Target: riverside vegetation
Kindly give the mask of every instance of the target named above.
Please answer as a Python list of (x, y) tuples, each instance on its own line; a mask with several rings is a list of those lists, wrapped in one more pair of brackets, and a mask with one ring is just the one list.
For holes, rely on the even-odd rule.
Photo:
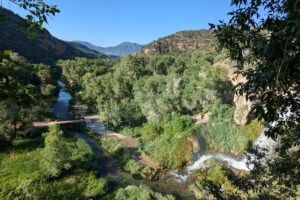
[[(80, 58), (58, 62), (69, 89), (76, 98), (92, 107), (99, 109), (99, 113), (105, 120), (106, 128), (134, 137), (140, 137), (139, 147), (141, 151), (165, 168), (177, 169), (192, 161), (193, 145), (189, 140), (201, 138), (201, 144), (206, 150), (230, 153), (239, 156), (243, 154), (250, 143), (254, 141), (262, 131), (262, 126), (256, 120), (245, 126), (239, 126), (234, 123), (233, 118), (234, 106), (232, 100), (233, 87), (227, 79), (228, 70), (217, 63), (224, 60), (225, 55), (217, 53), (212, 46), (207, 46), (206, 49), (193, 51), (175, 56), (165, 55), (159, 55), (150, 57), (141, 55), (135, 56), (129, 56), (117, 61), (103, 60), (93, 60)], [(209, 122), (205, 124), (195, 125), (191, 117), (200, 113), (209, 113)]]
[[(161, 168), (172, 169), (179, 169), (192, 161), (194, 154), (191, 138), (202, 144), (206, 151), (218, 151), (238, 156), (243, 154), (252, 140), (253, 142), (261, 131), (261, 126), (256, 120), (245, 126), (234, 125), (233, 116), (234, 106), (232, 102), (232, 95), (233, 87), (227, 79), (228, 69), (217, 64), (226, 59), (224, 53), (218, 54), (211, 45), (202, 50), (197, 50), (178, 55), (134, 56), (128, 56), (118, 60), (78, 58), (71, 60), (59, 60), (56, 67), (48, 68), (48, 79), (52, 80), (53, 86), (53, 92), (57, 90), (56, 81), (60, 70), (52, 71), (61, 68), (66, 88), (73, 95), (73, 100), (80, 101), (88, 105), (91, 110), (98, 109), (100, 114), (105, 120), (105, 124), (108, 129), (118, 131), (132, 137), (139, 137), (139, 150), (160, 164)], [(2, 152), (1, 164), (5, 166), (1, 172), (5, 178), (2, 182), (4, 186), (0, 194), (7, 199), (21, 198), (37, 199), (45, 196), (51, 190), (49, 198), (72, 198), (76, 197), (80, 199), (97, 198), (109, 198), (111, 192), (106, 182), (93, 167), (93, 153), (90, 148), (85, 142), (61, 131), (57, 128), (51, 128), (45, 136), (45, 141), (39, 136), (35, 136), (31, 139), (21, 135), (26, 126), (19, 127), (19, 133), (5, 141), (12, 141), (12, 145)], [(122, 169), (138, 179), (157, 180), (159, 171), (144, 166), (136, 162), (131, 153), (118, 142), (109, 138), (99, 138), (99, 145), (121, 161)], [(121, 199), (129, 195), (135, 195), (144, 194), (146, 200), (149, 196), (160, 199), (161, 196), (144, 187), (130, 187), (115, 191), (115, 198)], [(196, 125), (191, 117), (200, 113), (210, 113), (208, 123)], [(50, 98), (47, 105), (50, 109), (54, 94), (37, 98), (37, 100)], [(3, 57), (3, 62), (9, 62), (15, 54), (7, 52), (7, 57)], [(39, 72), (41, 79), (45, 80), (46, 73)], [(14, 176), (8, 176), (12, 166)], [(43, 65), (34, 65), (42, 69), (48, 67)], [(28, 121), (22, 118), (29, 125), (35, 118)], [(41, 113), (42, 120), (46, 113)], [(20, 174), (20, 167), (25, 169)], [(198, 190), (193, 189), (196, 195)], [(65, 188), (61, 192), (59, 188)], [(18, 65), (18, 61), (13, 64)]]
[[(211, 25), (219, 44), (214, 40), (209, 31), (199, 31), (178, 33), (149, 45), (137, 55), (127, 56), (118, 60), (101, 59), (79, 58), (60, 60), (54, 65), (51, 58), (51, 65), (29, 63), (21, 56), (10, 51), (5, 51), (0, 54), (0, 112), (0, 199), (115, 199), (119, 200), (132, 199), (174, 199), (182, 197), (159, 193), (146, 186), (121, 185), (109, 181), (100, 167), (99, 158), (87, 140), (80, 139), (73, 130), (53, 126), (46, 130), (34, 130), (31, 126), (32, 122), (38, 120), (44, 121), (54, 119), (50, 113), (53, 102), (58, 93), (57, 81), (61, 75), (67, 89), (72, 95), (74, 101), (86, 104), (91, 112), (97, 110), (104, 120), (106, 128), (139, 139), (138, 150), (160, 165), (162, 173), (166, 170), (179, 170), (191, 163), (200, 155), (206, 152), (218, 152), (240, 157), (247, 151), (256, 157), (249, 156), (249, 160), (255, 167), (249, 172), (236, 170), (217, 160), (206, 161), (204, 168), (191, 172), (192, 182), (187, 182), (196, 199), (299, 199), (299, 78), (299, 1), (255, 1), (233, 0), (238, 9), (230, 13), (232, 18), (228, 24), (223, 22), (219, 25)], [(107, 150), (109, 154), (118, 159), (123, 170), (137, 179), (157, 180), (159, 170), (148, 168), (137, 162), (131, 152), (115, 139), (89, 134), (98, 148)], [(236, 125), (234, 118), (234, 88), (227, 76), (233, 65), (237, 65), (240, 74), (244, 75), (248, 81), (237, 86), (240, 95), (245, 94), (252, 102), (256, 111), (246, 125)], [(263, 125), (270, 127), (265, 132), (279, 143), (273, 158), (264, 162), (265, 155), (256, 149), (249, 149), (263, 129)], [(43, 3), (38, 4), (34, 1), (30, 4), (25, 0), (19, 3), (37, 11), (44, 8), (44, 12), (37, 12), (40, 22), (30, 22), (30, 14), (25, 22), (32, 28), (41, 28), (49, 12), (55, 14), (58, 10)], [(192, 49), (182, 46), (182, 41), (193, 43), (200, 41), (202, 45), (194, 45)], [(266, 10), (266, 18), (261, 19), (258, 12), (260, 8)], [(228, 50), (216, 51), (215, 47), (220, 44)], [(0, 22), (4, 15), (0, 12)], [(186, 41), (183, 37), (191, 37)]]

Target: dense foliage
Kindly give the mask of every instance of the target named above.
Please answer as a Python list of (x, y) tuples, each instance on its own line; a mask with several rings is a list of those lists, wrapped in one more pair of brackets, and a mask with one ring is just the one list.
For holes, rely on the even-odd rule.
[(155, 192), (148, 188), (144, 186), (136, 187), (138, 186), (127, 186), (126, 188), (122, 188), (118, 190), (115, 199), (118, 200), (175, 200), (173, 199), (175, 198), (170, 195), (163, 196), (162, 194)]
[(78, 139), (75, 143), (71, 143), (64, 137), (64, 133), (56, 126), (48, 128), (51, 129), (45, 135), (45, 148), (43, 149), (40, 164), (41, 162), (41, 168), (43, 172), (43, 175), (47, 178), (55, 177), (59, 177), (63, 172), (68, 170), (72, 168), (76, 165), (76, 166), (80, 166), (82, 163), (86, 163), (91, 161), (93, 157), (93, 153), (89, 146), (83, 141)]
[(178, 57), (168, 56), (144, 57), (146, 56), (128, 56), (114, 63), (111, 61), (96, 61), (79, 58), (75, 60), (60, 61), (59, 64), (63, 70), (63, 74), (69, 82), (72, 89), (78, 93), (83, 101), (96, 103), (102, 116), (106, 119), (108, 127), (116, 130), (120, 130), (127, 126), (135, 126), (143, 124), (146, 120), (156, 122), (160, 120), (165, 113), (178, 112), (184, 114), (197, 114), (201, 112), (207, 112), (212, 105), (214, 101), (218, 99), (222, 102), (228, 102), (227, 96), (221, 95), (219, 91), (223, 91), (223, 87), (227, 86), (227, 93), (231, 91), (230, 85), (227, 80), (227, 70), (212, 64), (209, 58), (213, 57), (217, 57), (216, 52), (200, 51), (202, 52), (189, 53)]
[(57, 71), (49, 66), (41, 64), (28, 64), (25, 59), (19, 56), (18, 54), (7, 51), (0, 55), (0, 65), (1, 69), (0, 76), (0, 108), (1, 112), (0, 121), (0, 141), (7, 140), (5, 141), (10, 141), (20, 134), (23, 134), (26, 127), (30, 126), (32, 121), (42, 119), (45, 113), (51, 105), (57, 93), (56, 78)]
[[(236, 9), (229, 13), (231, 17), (228, 23), (222, 22), (217, 26), (211, 25), (215, 29), (216, 35), (222, 47), (228, 49), (231, 59), (237, 61), (237, 71), (247, 78), (247, 82), (239, 85), (239, 92), (245, 94), (249, 99), (255, 103), (253, 109), (259, 118), (263, 120), (268, 128), (266, 132), (267, 135), (277, 140), (278, 147), (276, 156), (268, 161), (266, 166), (261, 164), (261, 160), (257, 159), (252, 160), (255, 164), (255, 168), (250, 175), (240, 182), (236, 184), (245, 191), (258, 190), (266, 197), (283, 199), (290, 198), (295, 198), (300, 182), (299, 165), (300, 149), (299, 120), (300, 122), (299, 81), (299, 77), (300, 43), (299, 39), (300, 29), (300, 3), (296, 0), (258, 0), (252, 1), (238, 0), (234, 0), (232, 4), (236, 6)], [(255, 158), (265, 157), (259, 154)]]
[(49, 131), (45, 134), (45, 138), (40, 137), (29, 139), (19, 139), (15, 140), (10, 148), (5, 149), (1, 149), (0, 154), (1, 165), (0, 172), (0, 199), (31, 199), (35, 200), (40, 199), (92, 199), (101, 197), (107, 190), (107, 182), (102, 178), (97, 177), (93, 171), (87, 170), (87, 166), (92, 164), (93, 154), (88, 144), (83, 141), (65, 133), (57, 127), (51, 127)]
[[(62, 68), (64, 79), (68, 82), (67, 86), (76, 99), (84, 102), (93, 108), (97, 108), (104, 119), (105, 124), (108, 129), (122, 132), (131, 136), (141, 136), (140, 143), (140, 150), (159, 163), (162, 167), (171, 168), (182, 167), (192, 159), (193, 142), (201, 138), (207, 140), (197, 142), (206, 143), (207, 149), (231, 153), (241, 155), (247, 148), (250, 141), (254, 141), (261, 130), (259, 123), (248, 125), (244, 128), (235, 125), (233, 121), (233, 108), (232, 97), (233, 85), (226, 79), (230, 66), (226, 64), (221, 64), (224, 60), (224, 52), (217, 53), (213, 47), (208, 45), (204, 49), (175, 56), (165, 55), (159, 55), (150, 57), (139, 55), (125, 57), (118, 61), (94, 60), (79, 58), (73, 60), (59, 61), (58, 65)], [(192, 117), (201, 114), (210, 114), (210, 123), (195, 127)], [(248, 134), (251, 128), (255, 128), (254, 136)], [(238, 137), (238, 142), (234, 139)]]

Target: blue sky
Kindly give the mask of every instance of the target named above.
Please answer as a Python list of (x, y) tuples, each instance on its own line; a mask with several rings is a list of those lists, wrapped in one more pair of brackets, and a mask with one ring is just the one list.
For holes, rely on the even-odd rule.
[[(157, 39), (181, 30), (208, 29), (208, 23), (216, 23), (221, 19), (228, 20), (227, 14), (231, 9), (230, 0), (47, 0), (45, 2), (58, 5), (61, 13), (49, 20), (49, 25), (45, 26), (53, 35), (61, 39), (69, 41), (74, 40), (78, 40), (87, 41), (96, 45), (103, 46), (112, 46), (125, 41), (136, 42), (142, 44), (146, 44)], [(16, 6), (7, 3), (3, 0), (4, 6), (23, 16), (25, 13)]]

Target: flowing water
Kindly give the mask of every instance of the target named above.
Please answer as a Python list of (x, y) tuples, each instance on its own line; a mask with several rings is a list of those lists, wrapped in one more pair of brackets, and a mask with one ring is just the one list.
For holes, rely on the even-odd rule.
[[(179, 199), (183, 198), (194, 199), (192, 194), (189, 188), (189, 183), (184, 183), (178, 182), (176, 178), (169, 173), (168, 171), (160, 173), (159, 180), (157, 181), (150, 181), (143, 179), (135, 179), (129, 174), (122, 171), (120, 161), (113, 157), (107, 152), (100, 147), (94, 139), (85, 134), (78, 132), (73, 132), (77, 137), (85, 141), (91, 148), (95, 155), (95, 159), (92, 164), (97, 167), (100, 174), (109, 182), (118, 185), (126, 186), (129, 185), (145, 185), (149, 187), (153, 190), (159, 192), (163, 194), (171, 194), (175, 195)], [(54, 104), (54, 112), (55, 116), (59, 119), (65, 119), (70, 118), (68, 109), (69, 105), (69, 101), (71, 97), (69, 93), (64, 90), (64, 86), (62, 82), (59, 82), (60, 92), (58, 98)], [(88, 128), (99, 130), (97, 129), (105, 130), (103, 124), (95, 122), (96, 123), (87, 123)]]
[[(171, 172), (171, 174), (179, 180), (184, 182), (185, 181), (186, 181), (193, 170), (201, 169), (201, 168), (205, 167), (205, 162), (209, 160), (214, 159), (219, 161), (224, 162), (229, 166), (239, 170), (249, 171), (253, 169), (253, 168), (252, 164), (248, 165), (248, 158), (244, 155), (241, 159), (237, 159), (231, 156), (221, 153), (206, 153), (208, 154), (201, 155), (198, 160), (197, 160), (189, 166), (182, 172), (176, 171)], [(254, 148), (264, 149), (264, 153), (265, 152), (267, 156), (269, 156), (274, 152), (274, 148), (276, 144), (276, 142), (272, 139), (266, 136), (263, 131), (259, 137), (257, 139), (253, 145)]]
[(64, 84), (60, 81), (58, 81), (58, 85), (60, 86), (60, 90), (58, 98), (55, 102), (54, 105), (53, 110), (54, 108), (54, 114), (57, 119), (66, 119), (70, 118), (68, 107), (69, 109), (69, 106), (70, 94), (64, 90)]
[[(96, 156), (95, 163), (99, 167), (99, 171), (101, 171), (103, 176), (109, 181), (125, 185), (146, 185), (156, 191), (166, 194), (173, 194), (183, 196), (190, 196), (191, 194), (188, 188), (189, 183), (187, 181), (189, 176), (193, 170), (201, 169), (205, 166), (205, 162), (212, 159), (218, 160), (227, 163), (227, 165), (240, 170), (250, 171), (253, 167), (247, 165), (247, 159), (245, 156), (241, 159), (237, 159), (231, 156), (221, 153), (209, 153), (202, 155), (192, 164), (183, 171), (176, 171), (168, 172), (168, 171), (161, 173), (158, 181), (136, 180), (130, 174), (123, 172), (120, 168), (120, 162), (116, 159), (110, 156), (107, 152), (105, 153), (96, 143), (93, 139), (84, 134), (76, 132), (76, 136), (86, 141), (90, 146)], [(54, 114), (59, 119), (65, 119), (70, 118), (68, 109), (71, 96), (64, 90), (64, 86), (62, 82), (58, 82), (61, 89), (57, 100), (54, 104)], [(271, 139), (265, 136), (264, 131), (253, 145), (268, 150), (269, 154), (272, 152), (276, 143)], [(86, 125), (92, 128), (99, 128), (100, 125), (91, 123)], [(105, 129), (102, 123), (100, 128)]]

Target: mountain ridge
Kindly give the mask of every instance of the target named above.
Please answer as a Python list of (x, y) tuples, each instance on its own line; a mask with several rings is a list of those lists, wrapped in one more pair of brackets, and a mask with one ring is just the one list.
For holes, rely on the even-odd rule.
[(174, 55), (187, 52), (189, 51), (203, 48), (208, 45), (213, 43), (215, 40), (215, 38), (212, 32), (208, 30), (202, 29), (200, 30), (190, 30), (180, 31), (175, 33), (156, 40), (155, 40), (142, 48), (138, 53), (138, 54), (142, 54), (150, 56), (150, 55), (165, 54)]
[(52, 63), (59, 59), (71, 59), (77, 57), (97, 58), (98, 57), (104, 58), (108, 57), (102, 54), (90, 51), (83, 51), (78, 48), (74, 47), (68, 43), (53, 36), (51, 34), (47, 29), (45, 32), (36, 31), (36, 37), (32, 40), (27, 39), (28, 33), (26, 29), (20, 25), (24, 19), (10, 10), (1, 7), (1, 11), (5, 16), (5, 20), (0, 22), (0, 51), (9, 50), (18, 53), (24, 57), (31, 62), (41, 63)]
[(103, 47), (95, 45), (89, 42), (83, 41), (72, 41), (73, 43), (77, 43), (83, 45), (92, 50), (94, 50), (107, 55), (111, 56), (118, 56), (120, 57), (125, 56), (130, 54), (134, 54), (144, 47), (145, 46), (137, 43), (129, 42), (123, 42), (115, 46), (107, 47)]

